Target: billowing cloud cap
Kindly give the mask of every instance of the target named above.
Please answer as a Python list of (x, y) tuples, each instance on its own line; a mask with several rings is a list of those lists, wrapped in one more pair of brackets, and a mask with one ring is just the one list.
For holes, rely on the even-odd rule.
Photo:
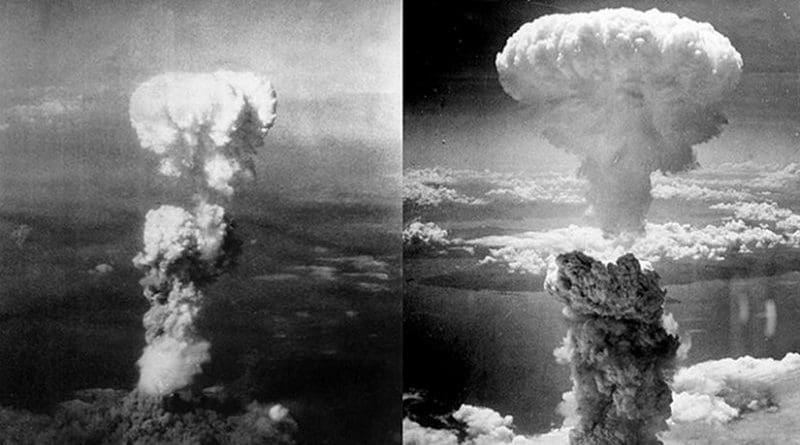
[(130, 119), (142, 147), (162, 156), (160, 171), (164, 174), (174, 176), (191, 175), (204, 176), (209, 188), (228, 195), (234, 192), (229, 183), (241, 171), (253, 172), (252, 156), (263, 143), (263, 139), (276, 118), (276, 94), (270, 82), (258, 75), (247, 72), (218, 71), (214, 73), (165, 73), (146, 81), (135, 90), (130, 101)]
[(645, 12), (622, 8), (585, 13), (548, 15), (524, 25), (510, 37), (496, 61), (500, 84), (516, 101), (537, 106), (537, 123), (549, 143), (582, 157), (581, 173), (589, 179), (592, 187), (587, 193), (587, 200), (594, 208), (606, 232), (641, 231), (650, 201), (650, 173), (654, 171), (677, 172), (696, 166), (693, 146), (717, 136), (727, 121), (721, 110), (721, 99), (733, 90), (740, 76), (743, 59), (726, 38), (709, 25), (655, 10)]
[(709, 23), (700, 23), (655, 9), (644, 12), (626, 8), (582, 13), (548, 15), (524, 25), (509, 38), (505, 47), (496, 57), (496, 64), (503, 89), (516, 100), (531, 103), (624, 90), (630, 94), (643, 96), (645, 100), (666, 96), (691, 103), (708, 103), (720, 100), (737, 84), (743, 62), (741, 56), (726, 37), (719, 33)]

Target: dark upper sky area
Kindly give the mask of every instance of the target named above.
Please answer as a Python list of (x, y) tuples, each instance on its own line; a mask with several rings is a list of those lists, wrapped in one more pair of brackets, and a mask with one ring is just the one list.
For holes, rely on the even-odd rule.
[(411, 108), (429, 101), (441, 101), (442, 97), (476, 90), (503, 94), (496, 80), (494, 64), (495, 54), (503, 48), (507, 38), (523, 24), (545, 14), (574, 12), (626, 6), (644, 10), (656, 8), (700, 21), (707, 21), (729, 38), (745, 60), (745, 72), (800, 72), (800, 2), (788, 0), (681, 0), (677, 1), (663, 0), (611, 1), (605, 0), (549, 0), (535, 1), (513, 0), (442, 0), (438, 1), (408, 0), (404, 2), (404, 97), (406, 106)]

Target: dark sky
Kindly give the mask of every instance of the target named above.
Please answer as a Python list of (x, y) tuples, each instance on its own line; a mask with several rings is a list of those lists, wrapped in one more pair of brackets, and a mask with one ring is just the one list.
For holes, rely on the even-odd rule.
[(523, 24), (545, 14), (574, 12), (626, 6), (644, 10), (656, 8), (700, 21), (707, 21), (729, 38), (745, 60), (745, 72), (796, 72), (800, 70), (800, 2), (785, 0), (691, 0), (669, 1), (640, 0), (634, 1), (560, 0), (527, 1), (523, 0), (443, 0), (437, 1), (409, 0), (404, 2), (404, 95), (406, 105), (414, 106), (429, 100), (440, 101), (442, 95), (470, 92), (476, 88), (484, 92), (501, 93), (494, 68), (494, 57), (503, 47), (507, 38)]
[(452, 92), (457, 84), (467, 80), (480, 83), (487, 88), (495, 88), (494, 54), (500, 50), (509, 36), (529, 17), (534, 17), (558, 11), (545, 2), (532, 4), (518, 1), (412, 1), (404, 2), (404, 97), (406, 104), (412, 104)]
[(729, 38), (744, 59), (743, 76), (735, 92), (729, 95), (723, 108), (730, 122), (720, 137), (695, 148), (701, 165), (749, 160), (763, 162), (798, 162), (800, 146), (800, 2), (793, 0), (567, 0), (442, 0), (438, 1), (408, 0), (404, 3), (404, 126), (403, 163), (406, 168), (420, 168), (436, 166), (517, 171), (535, 169), (572, 168), (576, 158), (554, 148), (529, 127), (529, 111), (503, 92), (497, 79), (494, 60), (508, 38), (522, 25), (546, 14), (576, 12), (626, 6), (641, 10), (656, 8), (713, 25), (716, 30)]

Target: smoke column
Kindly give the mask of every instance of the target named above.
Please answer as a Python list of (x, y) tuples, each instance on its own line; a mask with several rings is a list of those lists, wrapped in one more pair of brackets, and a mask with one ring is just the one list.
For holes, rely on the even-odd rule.
[(615, 264), (605, 265), (579, 252), (558, 255), (546, 279), (545, 290), (566, 304), (564, 311), (570, 329), (564, 343), (569, 358), (578, 422), (569, 435), (571, 445), (599, 444), (612, 445), (639, 444), (661, 444), (655, 434), (667, 429), (666, 421), (671, 414), (672, 393), (665, 380), (673, 373), (679, 341), (671, 326), (675, 324), (671, 317), (664, 317), (663, 306), (666, 292), (660, 288), (658, 275), (652, 271), (642, 269), (637, 259), (631, 253), (620, 257)]
[(232, 225), (222, 206), (211, 201), (224, 201), (233, 195), (232, 182), (238, 177), (251, 178), (254, 173), (253, 157), (275, 119), (276, 95), (270, 83), (255, 74), (222, 71), (210, 74), (167, 73), (155, 77), (137, 87), (130, 100), (130, 118), (141, 146), (161, 156), (159, 172), (172, 177), (187, 176), (195, 188), (197, 205), (190, 210), (166, 204), (147, 213), (144, 231), (144, 248), (132, 262), (146, 274), (141, 283), (152, 308), (144, 316), (147, 346), (138, 362), (140, 369), (139, 390), (149, 395), (162, 396), (189, 386), (204, 364), (210, 360), (210, 344), (202, 338), (196, 327), (197, 318), (203, 306), (204, 289), (234, 262), (240, 245), (234, 236)]
[(526, 24), (510, 37), (496, 61), (499, 80), (506, 93), (521, 103), (536, 106), (543, 136), (552, 144), (579, 156), (582, 162), (580, 171), (590, 182), (587, 198), (606, 233), (643, 230), (645, 215), (652, 199), (650, 177), (652, 171), (677, 172), (696, 166), (692, 146), (717, 136), (726, 122), (719, 103), (738, 83), (743, 59), (726, 38), (709, 25), (653, 9), (646, 12), (622, 8), (583, 13), (547, 15)]

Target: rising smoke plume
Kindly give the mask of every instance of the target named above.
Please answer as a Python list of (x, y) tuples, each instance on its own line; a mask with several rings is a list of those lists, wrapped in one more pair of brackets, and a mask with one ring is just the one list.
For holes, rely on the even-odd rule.
[(233, 263), (240, 246), (233, 233), (233, 226), (222, 206), (211, 201), (224, 200), (233, 194), (232, 182), (238, 177), (253, 177), (253, 157), (275, 119), (276, 97), (270, 83), (255, 74), (221, 71), (211, 74), (168, 73), (157, 76), (138, 87), (131, 97), (130, 118), (142, 147), (161, 155), (160, 172), (168, 176), (188, 176), (195, 189), (197, 204), (191, 211), (167, 204), (147, 213), (144, 234), (144, 250), (134, 258), (134, 264), (146, 273), (141, 282), (151, 307), (144, 317), (147, 345), (138, 363), (140, 370), (139, 390), (145, 394), (163, 396), (189, 386), (204, 364), (210, 360), (210, 344), (200, 336), (195, 323), (203, 305), (204, 289)]
[(709, 25), (653, 9), (646, 12), (622, 8), (583, 13), (548, 15), (526, 24), (510, 37), (496, 60), (500, 83), (508, 94), (522, 103), (537, 106), (543, 136), (551, 143), (579, 156), (582, 162), (580, 172), (590, 181), (587, 198), (605, 232), (641, 231), (651, 200), (650, 174), (654, 171), (675, 172), (691, 168), (696, 164), (692, 146), (717, 136), (726, 122), (719, 103), (737, 85), (743, 60), (726, 38)]
[(631, 444), (661, 444), (655, 434), (667, 429), (666, 419), (670, 418), (672, 397), (667, 381), (674, 369), (679, 340), (675, 332), (669, 332), (664, 327), (674, 323), (670, 317), (664, 317), (663, 308), (666, 292), (660, 288), (658, 274), (644, 269), (632, 254), (623, 255), (614, 263), (606, 265), (579, 252), (559, 255), (545, 282), (545, 289), (566, 304), (565, 312), (569, 328), (562, 353), (569, 358), (578, 421), (570, 434), (571, 445), (592, 444), (620, 445)]

